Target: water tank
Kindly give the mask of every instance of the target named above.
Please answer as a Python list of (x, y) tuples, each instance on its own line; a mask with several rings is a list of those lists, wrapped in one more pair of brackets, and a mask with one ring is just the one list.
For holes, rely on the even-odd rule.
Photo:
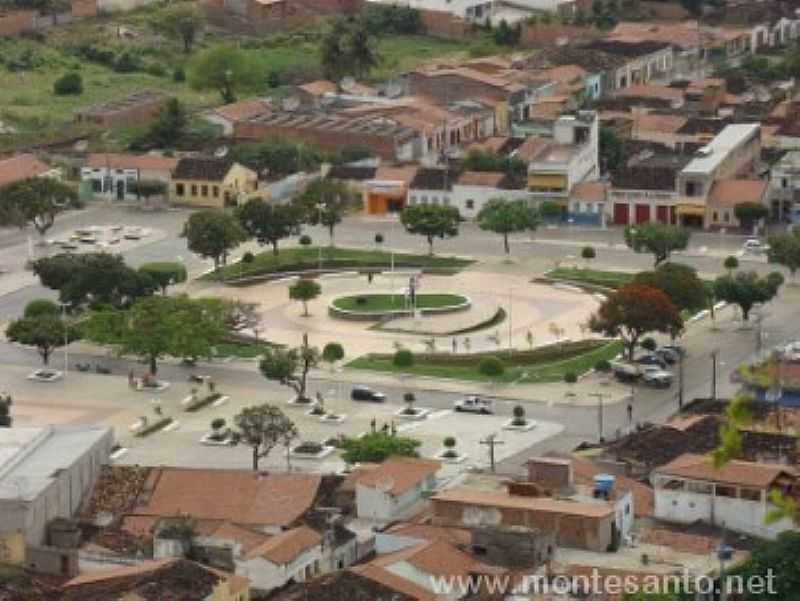
[(598, 474), (593, 477), (595, 495), (600, 496), (607, 496), (613, 488), (615, 480), (615, 476), (608, 474)]

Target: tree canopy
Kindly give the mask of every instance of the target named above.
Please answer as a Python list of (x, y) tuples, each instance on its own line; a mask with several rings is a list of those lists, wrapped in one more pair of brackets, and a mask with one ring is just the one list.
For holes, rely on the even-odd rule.
[(62, 318), (58, 312), (38, 313), (34, 310), (28, 311), (32, 304), (38, 301), (32, 301), (26, 308), (25, 316), (10, 322), (6, 330), (6, 336), (9, 341), (36, 348), (40, 355), (44, 365), (48, 365), (50, 356), (55, 349), (62, 347), (65, 343), (74, 341), (80, 338), (79, 330), (72, 324)]
[(769, 302), (777, 293), (781, 283), (767, 277), (759, 277), (755, 271), (749, 272), (739, 272), (718, 277), (714, 283), (714, 292), (716, 298), (739, 306), (742, 312), (743, 321), (748, 321), (750, 312), (755, 304)]
[(179, 142), (187, 136), (188, 120), (184, 106), (177, 98), (171, 98), (150, 125), (146, 132), (134, 142), (133, 147), (148, 147), (169, 148), (177, 146)]
[(429, 254), (433, 255), (433, 243), (435, 238), (453, 237), (457, 235), (460, 221), (459, 211), (454, 207), (450, 206), (427, 204), (415, 204), (406, 207), (401, 214), (401, 221), (407, 232), (424, 236), (427, 240), (429, 248)]
[(256, 239), (259, 244), (270, 244), (275, 254), (279, 252), (278, 243), (283, 239), (299, 234), (300, 230), (301, 213), (293, 204), (278, 204), (266, 201), (260, 198), (253, 198), (237, 209), (236, 215), (241, 225), (248, 234)]
[(769, 214), (769, 209), (763, 204), (756, 202), (743, 202), (735, 205), (734, 210), (734, 215), (739, 221), (742, 227), (751, 231), (756, 223), (760, 220), (766, 218)]
[(245, 52), (234, 46), (230, 45), (220, 44), (207, 49), (199, 53), (190, 61), (188, 79), (191, 86), (196, 89), (203, 90), (218, 90), (223, 102), (227, 104), (237, 101), (237, 90), (254, 87), (259, 84), (259, 71), (258, 67)]
[(21, 228), (31, 224), (40, 235), (44, 235), (53, 225), (57, 214), (77, 201), (77, 192), (69, 186), (52, 177), (36, 177), (18, 181), (0, 188), (0, 226), (15, 226)]
[(527, 178), (527, 164), (519, 158), (504, 156), (485, 150), (477, 148), (470, 148), (464, 158), (464, 169), (469, 171), (488, 172), (502, 172), (514, 178)]
[(599, 133), (599, 153), (602, 160), (602, 169), (603, 173), (611, 172), (612, 173), (624, 166), (625, 160), (625, 149), (624, 142), (621, 140), (613, 129), (606, 127), (601, 127)]
[(152, 262), (144, 264), (139, 268), (139, 272), (147, 275), (155, 281), (161, 289), (162, 294), (166, 295), (167, 290), (170, 285), (181, 283), (187, 281), (187, 271), (185, 265), (180, 262)]
[(352, 464), (357, 463), (380, 463), (393, 456), (418, 457), (417, 449), (421, 446), (421, 442), (415, 439), (399, 436), (392, 436), (386, 433), (378, 432), (372, 432), (358, 438), (345, 438), (341, 446), (344, 451), (342, 456), (345, 462)]
[(624, 236), (627, 246), (638, 253), (645, 252), (653, 255), (655, 267), (669, 259), (673, 251), (686, 249), (691, 235), (687, 229), (677, 226), (654, 223), (626, 227)]
[(675, 337), (683, 331), (683, 323), (678, 308), (662, 290), (636, 283), (632, 283), (621, 288), (608, 297), (589, 321), (589, 328), (593, 331), (611, 337), (620, 337), (625, 344), (627, 357), (632, 360), (639, 340), (644, 334), (651, 332), (661, 332)]
[(313, 181), (294, 201), (303, 217), (303, 221), (312, 225), (322, 225), (328, 229), (330, 245), (334, 246), (334, 232), (336, 225), (341, 222), (346, 210), (358, 197), (356, 192), (346, 182), (334, 179), (318, 178)]
[(293, 421), (285, 415), (280, 408), (268, 404), (264, 404), (259, 406), (247, 407), (234, 417), (235, 435), (237, 441), (252, 448), (252, 469), (258, 472), (260, 459), (264, 458), (277, 446), (286, 446), (298, 436), (298, 431)]
[(800, 532), (794, 531), (788, 531), (779, 535), (776, 540), (763, 542), (752, 551), (748, 559), (739, 565), (732, 568), (728, 576), (741, 576), (744, 582), (749, 582), (753, 576), (761, 576), (763, 582), (771, 582), (774, 588), (770, 591), (754, 592), (745, 590), (744, 594), (740, 597), (744, 601), (765, 601), (769, 599), (774, 599), (784, 601), (795, 601), (799, 598), (800, 584)]
[(770, 263), (778, 264), (787, 268), (793, 277), (800, 266), (800, 230), (796, 229), (791, 232), (777, 236), (773, 236), (768, 239), (768, 259)]
[(205, 25), (206, 20), (203, 13), (191, 3), (169, 5), (165, 10), (160, 11), (151, 23), (154, 29), (171, 37), (176, 37), (182, 40), (185, 54), (191, 52), (196, 38)]
[(497, 198), (489, 200), (479, 213), (477, 218), (480, 229), (500, 234), (503, 238), (504, 248), (506, 255), (511, 254), (508, 239), (510, 233), (535, 230), (541, 221), (538, 211), (530, 206), (523, 200), (509, 200)]
[(318, 297), (321, 292), (321, 287), (319, 283), (309, 278), (300, 278), (294, 284), (289, 287), (289, 295), (292, 300), (297, 300), (302, 302), (304, 310), (303, 315), (309, 317), (307, 302)]
[(371, 31), (366, 23), (362, 21), (340, 18), (335, 21), (329, 31), (323, 36), (321, 44), (321, 61), (324, 73), (330, 79), (337, 81), (346, 76), (363, 77), (379, 64), (380, 58), (376, 50)]
[(259, 368), (263, 376), (269, 380), (275, 381), (290, 388), (295, 391), (298, 400), (307, 402), (307, 380), (308, 372), (319, 365), (320, 359), (320, 354), (317, 348), (308, 346), (306, 338), (300, 347), (290, 349), (276, 348), (267, 348), (259, 364)]
[(186, 238), (189, 250), (206, 258), (213, 258), (215, 270), (227, 262), (227, 256), (229, 252), (247, 239), (247, 233), (235, 217), (217, 209), (209, 209), (193, 213), (184, 225), (182, 236)]
[(704, 282), (699, 278), (695, 269), (687, 265), (676, 263), (666, 263), (659, 266), (656, 270), (643, 272), (636, 275), (634, 279), (635, 283), (652, 287), (663, 291), (678, 308), (693, 311), (701, 310), (707, 306), (707, 294)]

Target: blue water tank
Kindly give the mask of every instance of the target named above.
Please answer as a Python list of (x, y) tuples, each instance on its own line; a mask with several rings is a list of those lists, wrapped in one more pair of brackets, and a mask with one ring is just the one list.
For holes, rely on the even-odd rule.
[(615, 476), (608, 474), (599, 474), (594, 476), (593, 480), (594, 484), (594, 489), (595, 493), (610, 493), (613, 488), (615, 480)]

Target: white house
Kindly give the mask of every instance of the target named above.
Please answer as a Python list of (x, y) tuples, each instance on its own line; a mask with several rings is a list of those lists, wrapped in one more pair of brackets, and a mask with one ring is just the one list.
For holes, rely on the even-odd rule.
[(143, 155), (102, 153), (100, 154), (90, 154), (81, 170), (81, 180), (90, 183), (93, 193), (97, 196), (119, 200), (137, 200), (136, 186), (139, 181), (159, 181), (168, 186), (178, 162), (178, 159), (152, 154)]
[(378, 467), (366, 472), (357, 480), (355, 488), (356, 508), (358, 517), (380, 522), (388, 522), (403, 517), (416, 507), (426, 493), (434, 490), (437, 482), (436, 476), (441, 466), (440, 462), (432, 460), (399, 457), (389, 459)]
[(318, 576), (324, 571), (322, 563), (322, 536), (307, 526), (300, 526), (273, 536), (263, 543), (250, 550), (242, 559), (236, 561), (236, 574), (247, 577), (250, 581), (253, 589), (268, 591), (282, 586), (290, 581), (302, 582)]
[(709, 456), (685, 454), (653, 471), (652, 479), (655, 491), (655, 518), (687, 525), (699, 521), (715, 525), (723, 525), (730, 530), (764, 538), (773, 539), (782, 532), (794, 528), (793, 522), (787, 518), (767, 525), (766, 517), (775, 507), (769, 500), (770, 494), (775, 490), (788, 494), (795, 493), (798, 477), (786, 466), (734, 460), (719, 469), (715, 468)]

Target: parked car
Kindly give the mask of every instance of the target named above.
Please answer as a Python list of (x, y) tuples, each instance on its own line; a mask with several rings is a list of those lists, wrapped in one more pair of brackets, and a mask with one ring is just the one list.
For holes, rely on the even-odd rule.
[(747, 254), (759, 254), (767, 251), (769, 247), (758, 239), (756, 238), (751, 238), (744, 241), (742, 247), (742, 251)]
[(357, 385), (353, 387), (351, 394), (352, 400), (361, 401), (384, 402), (386, 398), (385, 394), (374, 390), (366, 386)]
[(612, 372), (617, 379), (623, 382), (634, 382), (640, 377), (641, 371), (641, 366), (637, 364), (621, 360), (619, 361), (612, 361), (611, 366)]
[(683, 346), (676, 344), (668, 344), (660, 347), (665, 350), (671, 351), (677, 355), (675, 356), (681, 356), (685, 358), (688, 354), (686, 350)]
[(663, 369), (657, 366), (646, 366), (641, 373), (641, 377), (643, 382), (648, 385), (659, 388), (669, 388), (673, 381), (673, 376), (672, 372)]
[(672, 365), (678, 362), (681, 356), (674, 350), (662, 347), (653, 352), (654, 354), (664, 360), (667, 364)]
[(454, 410), (458, 412), (467, 412), (483, 414), (485, 415), (494, 413), (493, 401), (476, 396), (469, 396), (454, 403)]
[(667, 366), (667, 362), (661, 357), (654, 353), (643, 355), (635, 359), (634, 362), (641, 365), (656, 366), (660, 367), (664, 370)]

